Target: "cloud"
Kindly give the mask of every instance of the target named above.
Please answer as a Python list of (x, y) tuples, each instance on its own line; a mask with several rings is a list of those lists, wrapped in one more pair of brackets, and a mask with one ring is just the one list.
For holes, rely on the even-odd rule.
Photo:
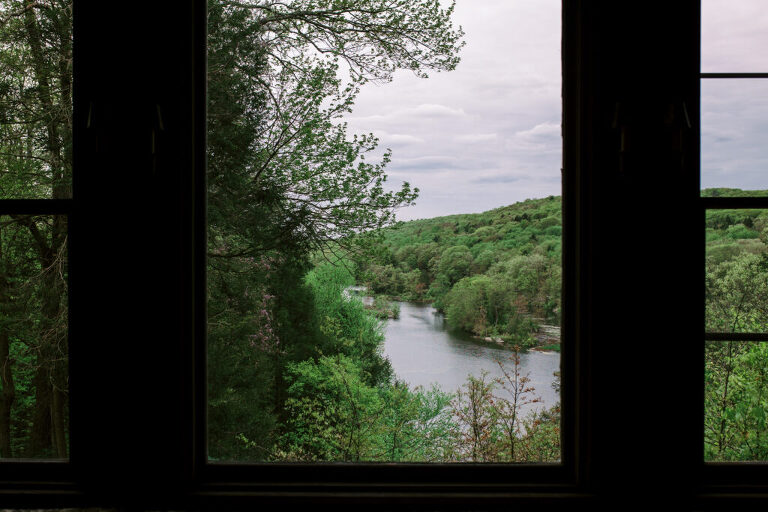
[(374, 133), (380, 137), (380, 149), (392, 147), (392, 160), (386, 168), (392, 183), (407, 181), (421, 190), (417, 206), (399, 211), (401, 218), (424, 217), (471, 211), (483, 211), (531, 197), (543, 197), (560, 194), (561, 141), (560, 132), (561, 101), (560, 40), (561, 0), (457, 0), (454, 21), (465, 29), (467, 44), (461, 56), (462, 60), (455, 71), (431, 74), (429, 79), (419, 79), (406, 70), (397, 72), (393, 81), (385, 84), (365, 84), (356, 100), (353, 113), (346, 118), (351, 133)]
[(520, 181), (520, 177), (508, 175), (497, 175), (495, 176), (487, 176), (479, 178), (472, 180), (472, 183), (477, 184), (488, 184), (511, 183)]
[(422, 104), (413, 109), (410, 109), (413, 114), (429, 117), (459, 117), (467, 115), (464, 110), (459, 108), (454, 108), (439, 104)]
[(459, 142), (468, 142), (472, 143), (477, 142), (494, 141), (498, 139), (498, 135), (495, 133), (478, 133), (474, 134), (470, 134), (455, 136), (454, 139)]
[(559, 124), (548, 122), (541, 123), (528, 130), (519, 131), (515, 134), (516, 136), (528, 139), (544, 137), (558, 136), (559, 138), (561, 132), (561, 128)]
[(461, 168), (459, 159), (454, 156), (444, 156), (434, 155), (432, 156), (426, 156), (411, 158), (393, 158), (389, 168), (400, 171), (406, 170), (423, 171), (428, 171), (452, 169), (456, 169)]
[(386, 147), (387, 146), (399, 146), (417, 144), (422, 144), (426, 141), (424, 139), (410, 134), (391, 133), (381, 130), (374, 130), (372, 133), (380, 140), (380, 146)]
[(367, 124), (374, 123), (388, 122), (419, 118), (436, 118), (459, 117), (466, 116), (466, 112), (460, 108), (454, 108), (440, 104), (431, 104), (425, 103), (413, 107), (396, 109), (386, 114), (377, 114), (359, 117), (352, 116), (347, 118), (351, 123), (363, 123)]

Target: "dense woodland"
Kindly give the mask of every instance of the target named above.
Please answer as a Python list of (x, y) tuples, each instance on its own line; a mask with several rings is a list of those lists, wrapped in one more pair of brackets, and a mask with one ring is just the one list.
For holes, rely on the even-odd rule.
[[(62, 215), (37, 216), (11, 215), (0, 218), (0, 457), (68, 457), (67, 298), (67, 217)], [(71, 197), (72, 147), (72, 18), (71, 1), (53, 1), (42, 4), (5, 0), (0, 3), (0, 199), (37, 198), (64, 199)]]
[(561, 276), (561, 199), (551, 196), (544, 199), (530, 200), (479, 214), (455, 215), (404, 223), (381, 231), (383, 239), (374, 258), (360, 259), (356, 268), (358, 281), (367, 285), (372, 292), (411, 301), (428, 301), (445, 313), (449, 326), (482, 337), (502, 338), (509, 344), (527, 348), (541, 344), (537, 332), (542, 323), (559, 325)]
[[(768, 210), (709, 210), (706, 217), (706, 330), (713, 332), (768, 332)], [(768, 460), (768, 432), (766, 422), (768, 411), (768, 344), (761, 342), (740, 342), (728, 341), (706, 343), (705, 398), (705, 458), (709, 460), (737, 461), (742, 460)], [(768, 191), (743, 191), (736, 189), (707, 189), (703, 195), (713, 197), (766, 196)]]
[[(520, 408), (537, 399), (511, 350), (503, 379), (474, 375), (455, 393), (406, 386), (397, 379), (382, 352), (382, 323), (356, 300), (347, 299), (341, 291), (358, 281), (387, 296), (434, 302), (453, 327), (481, 336), (497, 336), (522, 347), (538, 344), (536, 333), (542, 323), (558, 323), (560, 314), (561, 205), (558, 197), (531, 200), (481, 214), (453, 216), (394, 225), (394, 210), (414, 203), (419, 191), (406, 183), (394, 190), (385, 187), (388, 151), (379, 159), (371, 157), (379, 142), (371, 135), (349, 134), (340, 118), (352, 109), (357, 92), (370, 81), (387, 82), (398, 68), (424, 76), (458, 66), (464, 33), (451, 22), (452, 6), (433, 0), (255, 0), (209, 1), (208, 233), (209, 451), (213, 460), (316, 461), (552, 461), (559, 459), (559, 408), (523, 416)], [(0, 457), (68, 457), (67, 298), (67, 219), (63, 216), (8, 215), (0, 218)], [(72, 154), (72, 1), (1, 0), (0, 5), (0, 198), (70, 198)], [(768, 212), (717, 210), (707, 215), (707, 329), (727, 332), (766, 329)], [(706, 350), (706, 457), (719, 460), (766, 460), (768, 448), (765, 428), (768, 356), (764, 343), (710, 343)], [(736, 195), (744, 192), (717, 188), (707, 194)], [(512, 399), (499, 399), (501, 387)]]

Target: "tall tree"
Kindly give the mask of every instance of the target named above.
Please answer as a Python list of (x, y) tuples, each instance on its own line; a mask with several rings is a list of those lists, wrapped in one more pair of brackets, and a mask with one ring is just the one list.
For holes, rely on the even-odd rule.
[[(72, 0), (54, 0), (43, 2), (4, 0), (0, 5), (0, 151), (0, 198), (28, 197), (62, 199), (71, 197), (72, 149)], [(29, 233), (28, 243), (38, 263), (40, 284), (38, 288), (39, 327), (35, 343), (37, 360), (34, 381), (36, 400), (28, 456), (53, 455), (66, 458), (66, 397), (67, 391), (66, 358), (66, 284), (64, 267), (67, 232), (67, 218), (61, 214), (42, 219), (16, 215), (11, 219)]]
[[(350, 111), (360, 87), (370, 80), (387, 81), (396, 69), (409, 69), (424, 77), (429, 70), (451, 69), (457, 64), (462, 32), (451, 27), (452, 6), (443, 9), (437, 1), (346, 0), (338, 1), (209, 0), (208, 152), (209, 214), (209, 394), (211, 429), (215, 457), (242, 456), (234, 439), (248, 439), (254, 457), (261, 457), (281, 415), (287, 390), (283, 377), (286, 364), (312, 356), (325, 337), (314, 320), (311, 293), (300, 280), (312, 251), (331, 256), (350, 249), (351, 236), (393, 223), (396, 208), (412, 203), (418, 192), (407, 183), (392, 191), (385, 189), (388, 150), (378, 162), (371, 158), (379, 142), (371, 135), (350, 135), (340, 118)], [(237, 354), (238, 372), (231, 372), (232, 354)], [(255, 414), (266, 421), (243, 420)]]

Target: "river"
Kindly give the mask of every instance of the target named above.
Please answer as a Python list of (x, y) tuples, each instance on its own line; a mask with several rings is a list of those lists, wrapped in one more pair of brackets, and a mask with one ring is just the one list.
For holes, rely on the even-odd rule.
[[(491, 378), (504, 376), (496, 360), (503, 361), (507, 369), (511, 368), (510, 351), (494, 344), (476, 340), (467, 334), (452, 332), (446, 328), (443, 316), (430, 305), (404, 302), (398, 302), (400, 309), (400, 318), (386, 320), (384, 352), (389, 359), (398, 378), (413, 386), (421, 385), (428, 388), (434, 382), (445, 392), (453, 392), (465, 382), (468, 374), (478, 377), (485, 369)], [(560, 355), (556, 352), (529, 351), (520, 354), (521, 374), (530, 377), (530, 385), (536, 390), (530, 395), (540, 397), (541, 401), (524, 407), (523, 412), (552, 406), (559, 401), (559, 395), (552, 386), (555, 379), (554, 372), (559, 371)]]

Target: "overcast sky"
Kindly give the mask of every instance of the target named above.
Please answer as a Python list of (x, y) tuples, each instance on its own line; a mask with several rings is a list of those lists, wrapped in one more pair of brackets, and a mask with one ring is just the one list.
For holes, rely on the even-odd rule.
[(362, 90), (348, 121), (350, 132), (373, 132), (379, 137), (381, 147), (393, 149), (392, 161), (388, 168), (389, 180), (394, 186), (405, 180), (421, 190), (416, 206), (400, 210), (398, 217), (403, 220), (461, 213), (480, 212), (522, 200), (560, 194), (561, 143), (560, 54), (560, 0), (458, 0), (454, 19), (466, 32), (462, 61), (454, 72), (432, 73), (429, 79), (420, 79), (407, 72), (399, 72), (392, 82), (381, 85), (367, 84)]
[[(745, 189), (768, 189), (768, 80), (702, 79), (701, 92), (702, 164), (702, 187), (733, 187)], [(701, 71), (706, 72), (768, 72), (768, 3), (764, 0), (702, 0), (702, 56)]]
[[(479, 212), (527, 199), (561, 194), (561, 153), (560, 0), (458, 0), (454, 19), (466, 32), (462, 61), (454, 72), (436, 73), (424, 81), (406, 72), (399, 72), (392, 83), (365, 85), (348, 120), (350, 132), (373, 132), (380, 137), (382, 148), (391, 148), (394, 155), (387, 174), (393, 186), (407, 180), (422, 191), (416, 206), (400, 210), (398, 217), (403, 220), (459, 213)], [(702, 84), (702, 186), (709, 187), (768, 188), (768, 80), (705, 80)], [(768, 72), (768, 54), (765, 43), (768, 35), (768, 2), (764, 0), (702, 0), (702, 71), (735, 71)]]

